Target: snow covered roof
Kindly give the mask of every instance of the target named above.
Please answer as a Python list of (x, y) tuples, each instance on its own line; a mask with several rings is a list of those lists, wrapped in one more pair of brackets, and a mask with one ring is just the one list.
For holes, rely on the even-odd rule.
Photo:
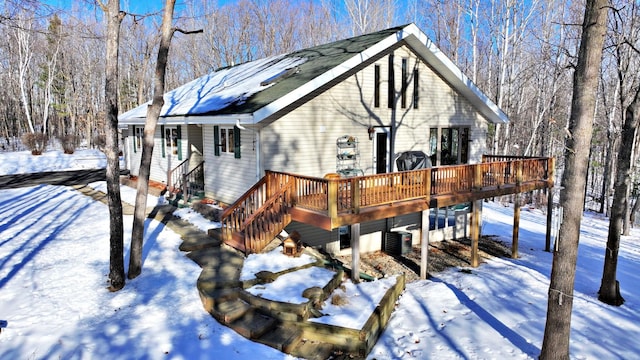
[[(239, 120), (244, 124), (257, 123), (291, 106), (304, 97), (324, 89), (329, 85), (358, 70), (386, 52), (403, 44), (407, 45), (456, 90), (466, 98), (492, 123), (507, 123), (509, 118), (454, 65), (416, 25), (409, 24), (285, 54), (258, 60), (220, 69), (192, 81), (164, 94), (165, 103), (161, 111), (161, 123), (199, 124), (216, 123), (234, 123)], [(119, 115), (120, 125), (135, 125), (144, 123), (149, 102)]]

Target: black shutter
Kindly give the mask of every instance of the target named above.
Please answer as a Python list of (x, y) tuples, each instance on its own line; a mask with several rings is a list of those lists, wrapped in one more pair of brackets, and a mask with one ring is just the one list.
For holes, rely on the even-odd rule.
[(176, 128), (177, 136), (177, 148), (178, 160), (182, 160), (182, 140), (181, 125), (177, 125), (177, 130)]
[(234, 157), (238, 159), (241, 158), (241, 139), (240, 130), (241, 129), (236, 126), (234, 126), (234, 130), (233, 134), (234, 138)]
[(219, 126), (214, 126), (214, 155), (216, 156), (220, 156), (220, 141), (219, 130)]
[(163, 158), (166, 157), (165, 148), (165, 126), (163, 125), (161, 125), (161, 140), (162, 156)]

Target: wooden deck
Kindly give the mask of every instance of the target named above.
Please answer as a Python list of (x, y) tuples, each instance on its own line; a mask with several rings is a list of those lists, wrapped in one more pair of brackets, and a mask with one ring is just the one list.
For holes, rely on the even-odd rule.
[(417, 170), (344, 178), (334, 174), (319, 178), (280, 172), (267, 171), (264, 177), (237, 201), (226, 209), (221, 216), (223, 227), (214, 234), (231, 245), (247, 253), (258, 252), (292, 220), (313, 225), (329, 231), (344, 225), (349, 225), (458, 204), (504, 195), (521, 193), (553, 187), (554, 158), (530, 158), (495, 156), (485, 156), (481, 164), (444, 166)]

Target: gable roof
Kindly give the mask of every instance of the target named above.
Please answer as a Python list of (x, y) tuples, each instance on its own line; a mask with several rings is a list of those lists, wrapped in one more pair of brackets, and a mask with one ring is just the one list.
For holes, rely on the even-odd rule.
[[(480, 113), (493, 123), (508, 123), (508, 117), (454, 65), (416, 25), (409, 24), (293, 52), (285, 55), (275, 56), (220, 69), (192, 81), (164, 94), (165, 103), (161, 111), (160, 123), (234, 123), (241, 119), (243, 124), (257, 123), (295, 103), (302, 98), (385, 53), (389, 49), (406, 44), (446, 81), (476, 107)], [(119, 122), (123, 125), (144, 124), (149, 102), (119, 115)]]

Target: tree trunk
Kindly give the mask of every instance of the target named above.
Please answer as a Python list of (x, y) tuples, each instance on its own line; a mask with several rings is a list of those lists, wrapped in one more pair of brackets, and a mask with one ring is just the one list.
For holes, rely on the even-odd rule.
[(110, 269), (109, 278), (110, 284), (109, 291), (115, 291), (122, 289), (125, 284), (123, 249), (123, 216), (120, 192), (120, 180), (118, 136), (118, 110), (117, 97), (118, 75), (118, 54), (119, 32), (123, 15), (119, 12), (119, 0), (109, 0), (107, 7), (103, 7), (107, 23), (106, 52), (106, 58), (105, 67), (106, 71), (105, 90), (106, 138), (105, 152), (107, 159), (106, 177), (107, 187), (107, 196), (110, 220)]
[(603, 273), (598, 299), (603, 302), (612, 305), (619, 306), (623, 304), (624, 300), (619, 291), (619, 285), (616, 277), (619, 247), (622, 229), (624, 220), (629, 208), (628, 199), (633, 146), (629, 145), (634, 143), (636, 131), (640, 117), (640, 91), (638, 91), (633, 102), (627, 108), (625, 114), (625, 118), (622, 130), (622, 137), (618, 150), (617, 169), (614, 188), (614, 197), (611, 209), (611, 213), (605, 257)]
[(175, 0), (166, 0), (161, 29), (161, 37), (155, 73), (154, 88), (154, 94), (152, 102), (148, 109), (145, 123), (143, 145), (137, 186), (137, 190), (132, 233), (128, 278), (132, 279), (136, 277), (141, 273), (142, 265), (142, 253), (144, 229), (144, 223), (146, 212), (146, 204), (148, 192), (148, 186), (154, 141), (154, 136), (159, 116), (164, 103), (163, 97), (165, 86), (165, 77), (166, 67), (173, 31), (171, 27), (175, 2)]
[(549, 291), (546, 323), (540, 359), (569, 359), (569, 344), (571, 325), (571, 316), (581, 218), (585, 194), (586, 173), (588, 164), (588, 153), (583, 149), (589, 149), (592, 135), (597, 88), (607, 20), (608, 0), (587, 0), (585, 10), (578, 60), (574, 75), (572, 106), (568, 129), (570, 134), (565, 142), (565, 169), (562, 180), (563, 189), (561, 193), (560, 202), (564, 208), (563, 219), (559, 235), (557, 248), (554, 254)]

